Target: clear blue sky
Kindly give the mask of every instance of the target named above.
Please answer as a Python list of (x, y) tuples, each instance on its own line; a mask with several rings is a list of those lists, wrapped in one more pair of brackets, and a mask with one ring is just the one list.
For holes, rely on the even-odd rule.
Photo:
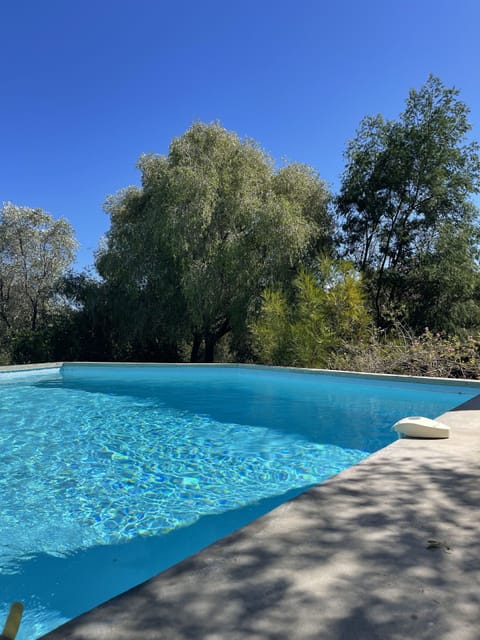
[(364, 115), (379, 113), (395, 118), (402, 110), (410, 87), (420, 87), (432, 71), (448, 86), (456, 86), (471, 110), (472, 137), (480, 141), (480, 2), (474, 0), (243, 0), (234, 3), (227, 0), (76, 0), (18, 0), (0, 3), (0, 59), (1, 81), (0, 118), (0, 200), (45, 209), (56, 217), (65, 216), (71, 223), (81, 244), (77, 268), (93, 263), (92, 253), (110, 222), (101, 207), (106, 196), (127, 185), (140, 183), (135, 164), (141, 152), (167, 153), (171, 138), (182, 134), (194, 120), (217, 121), (241, 135), (254, 138), (278, 160), (301, 161), (312, 165), (337, 189), (346, 145)]

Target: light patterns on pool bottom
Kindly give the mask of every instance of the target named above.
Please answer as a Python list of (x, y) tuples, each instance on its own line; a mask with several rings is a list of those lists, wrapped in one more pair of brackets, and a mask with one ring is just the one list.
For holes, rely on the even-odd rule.
[[(203, 515), (227, 511), (294, 488), (318, 483), (367, 456), (366, 452), (312, 442), (297, 435), (281, 433), (258, 426), (220, 423), (208, 417), (156, 406), (149, 402), (122, 396), (109, 397), (108, 407), (101, 396), (77, 391), (73, 406), (62, 408), (61, 396), (68, 393), (71, 404), (71, 390), (51, 389), (58, 402), (54, 417), (41, 389), (25, 388), (25, 406), (21, 408), (22, 394), (16, 394), (15, 413), (3, 410), (0, 446), (6, 453), (2, 464), (9, 472), (0, 476), (0, 490), (3, 497), (3, 523), (7, 544), (0, 544), (0, 555), (4, 572), (17, 571), (19, 562), (35, 554), (65, 555), (86, 547), (120, 542), (141, 535), (157, 535), (192, 523)], [(17, 424), (21, 412), (23, 425)]]

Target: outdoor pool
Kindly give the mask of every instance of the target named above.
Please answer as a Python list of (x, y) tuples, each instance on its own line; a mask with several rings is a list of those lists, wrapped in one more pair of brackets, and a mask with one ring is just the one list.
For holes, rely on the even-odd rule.
[(397, 437), (389, 427), (406, 415), (422, 415), (433, 418), (478, 394), (480, 387), (461, 384), (422, 383), (243, 366), (139, 365), (71, 365), (56, 368), (0, 373), (0, 443), (3, 463), (0, 478), (0, 629), (11, 602), (21, 600), (26, 610), (17, 640), (33, 640), (66, 621), (145, 580), (232, 531), (389, 444)]

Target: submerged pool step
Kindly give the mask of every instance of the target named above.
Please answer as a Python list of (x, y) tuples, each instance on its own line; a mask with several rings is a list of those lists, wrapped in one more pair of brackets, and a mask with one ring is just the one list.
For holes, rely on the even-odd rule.
[(413, 416), (409, 417), (406, 417), (398, 421), (391, 428), (402, 436), (417, 438), (426, 438), (433, 439), (450, 438), (450, 427), (435, 420), (420, 416)]

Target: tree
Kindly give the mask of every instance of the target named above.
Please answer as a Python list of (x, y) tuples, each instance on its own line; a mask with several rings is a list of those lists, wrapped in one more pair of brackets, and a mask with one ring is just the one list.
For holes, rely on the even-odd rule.
[(7, 202), (0, 210), (0, 332), (4, 342), (26, 333), (33, 334), (39, 330), (54, 307), (57, 286), (73, 259), (77, 244), (74, 238), (72, 228), (65, 219), (55, 219), (40, 209), (17, 206)]
[(288, 365), (308, 367), (327, 367), (331, 356), (339, 348), (347, 344), (360, 342), (366, 338), (371, 321), (365, 300), (363, 285), (361, 279), (351, 263), (323, 258), (315, 262), (311, 271), (302, 269), (293, 281), (293, 297), (289, 301), (286, 294), (278, 290), (268, 290), (264, 293), (261, 311), (258, 318), (252, 325), (252, 331), (256, 340), (257, 353), (263, 363), (278, 365)]
[(259, 304), (261, 293), (268, 285), (291, 278), (296, 266), (322, 246), (325, 250), (331, 245), (332, 225), (327, 207), (329, 196), (327, 188), (312, 169), (304, 165), (289, 165), (275, 172), (273, 161), (254, 141), (242, 139), (217, 124), (196, 123), (182, 136), (173, 140), (167, 156), (143, 155), (138, 165), (142, 173), (142, 189), (130, 188), (108, 199), (106, 209), (111, 217), (111, 227), (107, 235), (106, 244), (98, 253), (97, 267), (102, 277), (130, 301), (127, 308), (135, 308), (148, 322), (134, 320), (137, 334), (163, 334), (176, 343), (184, 339), (191, 345), (191, 361), (199, 360), (202, 347), (205, 361), (213, 361), (215, 345), (226, 333), (233, 332), (238, 336), (245, 331), (248, 313)]
[(478, 265), (480, 232), (477, 226), (465, 223), (454, 225), (448, 222), (441, 226), (432, 247), (418, 255), (412, 260), (412, 265), (403, 282), (404, 289), (401, 293), (408, 323), (419, 335), (428, 327), (433, 333), (455, 334), (477, 333), (480, 327), (480, 273)]
[[(176, 347), (163, 332), (154, 335), (152, 328), (148, 323), (150, 310), (140, 296), (130, 299), (128, 291), (124, 290), (115, 283), (101, 281), (87, 271), (79, 274), (71, 273), (63, 280), (60, 292), (68, 304), (61, 315), (57, 316), (52, 328), (52, 353), (56, 354), (55, 359), (103, 361), (176, 361), (180, 358)], [(139, 326), (143, 326), (145, 331), (143, 336), (139, 330)], [(154, 322), (153, 309), (150, 317)]]
[(474, 224), (475, 212), (469, 199), (480, 188), (480, 163), (477, 143), (466, 143), (466, 136), (471, 127), (468, 121), (468, 107), (458, 98), (459, 90), (446, 88), (438, 78), (431, 76), (419, 91), (411, 89), (405, 110), (397, 121), (385, 120), (381, 115), (364, 118), (356, 136), (349, 144), (346, 153), (347, 162), (337, 203), (338, 211), (343, 217), (344, 245), (347, 253), (366, 276), (378, 322), (384, 322), (389, 309), (397, 305), (405, 291), (405, 279), (413, 267), (418, 256), (430, 250), (435, 243), (440, 229), (446, 223), (457, 225)]

